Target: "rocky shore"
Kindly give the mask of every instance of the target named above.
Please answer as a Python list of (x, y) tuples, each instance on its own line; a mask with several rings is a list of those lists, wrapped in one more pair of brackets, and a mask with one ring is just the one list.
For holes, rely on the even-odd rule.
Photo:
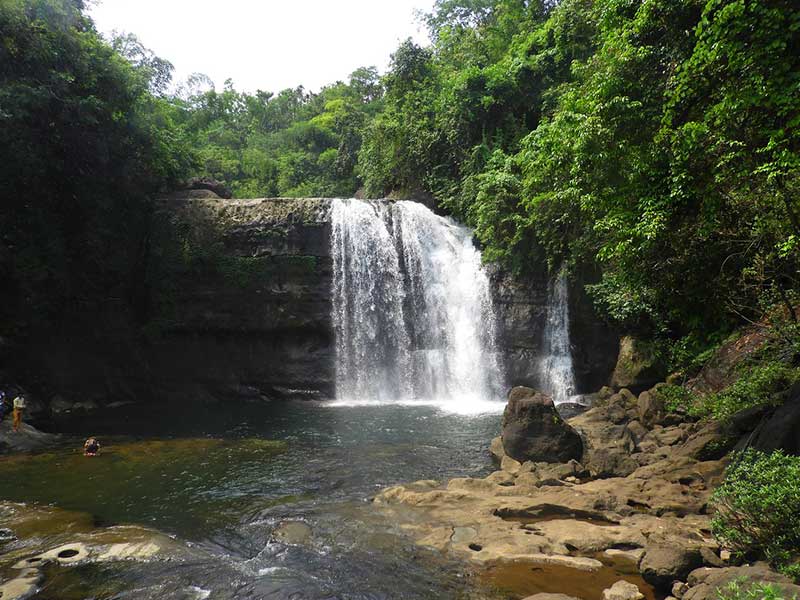
[(54, 566), (68, 566), (156, 561), (175, 562), (196, 559), (200, 553), (163, 534), (143, 527), (121, 526), (102, 528), (95, 527), (89, 515), (47, 507), (38, 508), (20, 504), (0, 501), (0, 574), (0, 600), (22, 600), (38, 592), (45, 577), (44, 570)]
[[(640, 578), (618, 576), (620, 583), (588, 591), (580, 600), (636, 600), (640, 598), (670, 597), (680, 600), (717, 600), (717, 591), (743, 579), (771, 582), (789, 598), (800, 594), (800, 587), (763, 564), (735, 565), (711, 534), (708, 499), (722, 478), (731, 441), (753, 426), (746, 418), (728, 425), (688, 421), (666, 411), (655, 389), (642, 392), (638, 397), (625, 388), (616, 393), (606, 387), (595, 397), (592, 409), (563, 421), (549, 399), (528, 388), (514, 388), (504, 417), (503, 436), (492, 441), (491, 451), (500, 468), (483, 479), (459, 478), (446, 482), (422, 481), (383, 490), (373, 501), (419, 544), (468, 561), (480, 569), (510, 563), (541, 569), (546, 576), (548, 567), (563, 567), (566, 573), (595, 573), (598, 586), (608, 579), (610, 565), (625, 566), (612, 573), (638, 573)], [(560, 583), (551, 579), (547, 592), (562, 592), (567, 596), (533, 595), (538, 600), (575, 597), (573, 584), (562, 574)], [(578, 458), (567, 458), (576, 452), (574, 436), (579, 436)], [(561, 441), (559, 448), (551, 448), (553, 436)]]

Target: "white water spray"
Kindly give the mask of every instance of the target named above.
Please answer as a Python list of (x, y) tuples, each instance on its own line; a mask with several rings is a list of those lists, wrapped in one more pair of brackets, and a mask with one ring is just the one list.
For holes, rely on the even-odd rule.
[(548, 288), (547, 320), (545, 326), (543, 337), (543, 353), (540, 365), (540, 374), (544, 391), (551, 395), (555, 404), (560, 404), (568, 401), (575, 393), (576, 389), (570, 343), (568, 291), (566, 273), (563, 271), (549, 283)]
[(502, 375), (497, 353), (495, 319), (487, 276), (469, 230), (415, 202), (336, 200), (332, 205), (333, 321), (336, 337), (336, 396), (339, 403), (434, 403), (459, 412), (473, 412), (502, 398)]

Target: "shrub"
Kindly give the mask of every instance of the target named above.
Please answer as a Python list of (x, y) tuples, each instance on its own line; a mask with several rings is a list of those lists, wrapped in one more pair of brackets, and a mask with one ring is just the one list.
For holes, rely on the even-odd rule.
[(728, 584), (725, 588), (718, 591), (718, 596), (719, 600), (791, 600), (784, 597), (781, 592), (771, 585), (762, 583), (749, 583), (745, 581), (736, 581)]
[(694, 394), (688, 390), (679, 386), (670, 386), (660, 390), (665, 399), (665, 403), (668, 409), (674, 412), (685, 413), (698, 418), (709, 418), (725, 420), (744, 409), (757, 406), (777, 406), (783, 402), (788, 391), (800, 378), (800, 368), (777, 362), (768, 362), (763, 364), (749, 365), (747, 369), (742, 369), (739, 377), (733, 384), (721, 391), (703, 396)]
[(796, 567), (792, 565), (800, 551), (800, 457), (786, 455), (781, 450), (768, 454), (752, 450), (734, 454), (732, 462), (726, 471), (725, 479), (712, 497), (714, 516), (712, 520), (712, 530), (715, 536), (737, 556), (745, 558), (763, 558), (788, 574), (795, 575)]

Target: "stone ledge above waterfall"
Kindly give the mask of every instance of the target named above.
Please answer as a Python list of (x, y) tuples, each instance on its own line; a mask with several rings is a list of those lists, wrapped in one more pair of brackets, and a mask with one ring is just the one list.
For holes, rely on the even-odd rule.
[(157, 212), (168, 215), (195, 227), (213, 223), (223, 236), (227, 248), (239, 255), (256, 257), (266, 255), (297, 254), (330, 257), (330, 220), (331, 198), (269, 198), (226, 200), (215, 198), (172, 197), (159, 200), (157, 204)]

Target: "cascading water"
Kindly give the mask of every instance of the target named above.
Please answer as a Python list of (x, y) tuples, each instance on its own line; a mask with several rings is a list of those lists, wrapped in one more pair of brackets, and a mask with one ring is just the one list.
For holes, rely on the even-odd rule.
[(544, 391), (551, 395), (556, 405), (566, 402), (575, 394), (576, 388), (570, 344), (568, 291), (566, 274), (563, 270), (559, 275), (550, 282), (548, 288), (547, 320), (545, 325), (543, 337), (543, 353), (540, 365), (540, 374)]
[(449, 219), (440, 217), (421, 204), (407, 201), (389, 202), (336, 199), (332, 205), (333, 319), (336, 337), (336, 400), (349, 403), (432, 402), (458, 410), (502, 398), (502, 375), (495, 344), (495, 320), (488, 278), (482, 267), (480, 253), (473, 247), (471, 232)]

